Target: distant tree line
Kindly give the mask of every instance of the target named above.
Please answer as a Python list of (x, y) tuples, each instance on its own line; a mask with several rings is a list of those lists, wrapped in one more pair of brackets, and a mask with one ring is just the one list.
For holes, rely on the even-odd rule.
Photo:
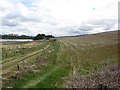
[(0, 38), (3, 39), (33, 39), (35, 37), (31, 36), (21, 35), (22, 36), (17, 36), (5, 35), (0, 35)]
[(50, 35), (40, 34), (35, 35), (37, 36), (32, 36), (20, 35), (22, 36), (14, 35), (15, 36), (11, 35), (0, 35), (0, 39), (31, 39), (35, 40), (46, 39), (54, 38), (54, 36)]
[(54, 38), (54, 36), (50, 35), (40, 34), (36, 34), (38, 35), (34, 37), (33, 40), (34, 40), (47, 39)]

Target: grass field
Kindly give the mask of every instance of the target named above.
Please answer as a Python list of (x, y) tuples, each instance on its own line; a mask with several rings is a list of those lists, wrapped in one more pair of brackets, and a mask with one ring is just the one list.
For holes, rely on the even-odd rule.
[(91, 73), (99, 71), (99, 70), (111, 65), (117, 65), (118, 61), (118, 40), (119, 40), (117, 31), (113, 31), (115, 32), (109, 32), (97, 34), (81, 36), (70, 37), (66, 37), (56, 38), (56, 41), (48, 40), (35, 41), (31, 42), (17, 43), (3, 43), (2, 46), (2, 58), (3, 58), (1, 63), (3, 66), (3, 75), (2, 73), (3, 81), (3, 87), (10, 88), (60, 88), (67, 87), (68, 85), (67, 81), (71, 82), (70, 80), (77, 75), (81, 76), (82, 75), (88, 75)]

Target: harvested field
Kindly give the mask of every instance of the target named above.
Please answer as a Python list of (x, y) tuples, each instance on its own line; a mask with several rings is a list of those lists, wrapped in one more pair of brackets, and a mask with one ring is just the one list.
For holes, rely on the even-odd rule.
[[(108, 32), (90, 35), (81, 36), (67, 37), (56, 38), (56, 39), (52, 41), (50, 40), (43, 40), (30, 42), (22, 43), (3, 43), (3, 51), (2, 53), (3, 59), (1, 64), (3, 65), (3, 74), (2, 72), (3, 80), (3, 87), (6, 88), (66, 88), (64, 87), (71, 88), (95, 88), (99, 85), (107, 86), (109, 88), (117, 88), (119, 87), (118, 82), (118, 75), (119, 71), (117, 67), (118, 67), (118, 38), (118, 34), (117, 30), (112, 32)], [(15, 48), (12, 47), (14, 46)]]

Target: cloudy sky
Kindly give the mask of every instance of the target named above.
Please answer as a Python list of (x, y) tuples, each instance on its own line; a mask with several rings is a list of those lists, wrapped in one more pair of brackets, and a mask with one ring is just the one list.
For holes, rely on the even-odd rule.
[(35, 35), (39, 33), (50, 34), (54, 35), (55, 36), (66, 36), (73, 35), (88, 34), (102, 32), (106, 31), (117, 30), (118, 26), (118, 1), (120, 0), (0, 0), (0, 13), (1, 13), (0, 17), (1, 21), (0, 26), (1, 27), (0, 30), (2, 33), (3, 34), (7, 34), (12, 33), (22, 35), (22, 34), (27, 35)]

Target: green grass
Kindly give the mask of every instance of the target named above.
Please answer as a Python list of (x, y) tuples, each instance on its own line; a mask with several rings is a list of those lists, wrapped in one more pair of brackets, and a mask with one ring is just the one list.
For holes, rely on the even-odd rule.
[(81, 74), (86, 74), (90, 73), (90, 71), (96, 70), (104, 66), (117, 63), (118, 57), (117, 52), (117, 48), (113, 47), (116, 45), (110, 44), (112, 45), (107, 46), (109, 45), (106, 45), (102, 47), (89, 49), (82, 52), (81, 53), (81, 60), (83, 61), (78, 60), (80, 61), (79, 64), (80, 62), (79, 66), (80, 64), (79, 71)]
[(40, 82), (36, 85), (31, 87), (32, 88), (57, 88), (61, 87), (61, 86), (64, 82), (65, 81), (65, 77), (67, 77), (68, 76), (70, 72), (70, 68), (68, 68), (64, 66), (62, 66), (62, 67), (55, 71), (47, 77), (43, 80), (45, 81)]
[[(5, 61), (5, 59), (13, 58), (12, 59), (18, 58), (27, 54), (28, 53), (33, 53), (31, 52), (36, 51), (44, 47), (46, 44), (45, 42), (43, 43), (40, 42), (40, 45), (30, 47), (26, 47), (22, 46), (19, 48), (7, 49), (3, 48), (2, 51), (2, 60)], [(18, 42), (17, 44), (19, 44)], [(22, 44), (24, 44), (23, 42)], [(21, 44), (21, 43), (20, 42), (20, 44)], [(13, 45), (14, 45), (14, 44), (13, 43)]]
[[(49, 46), (47, 44), (47, 46), (42, 49), (41, 49), (38, 51), (29, 55), (25, 57), (22, 57), (18, 59), (12, 60), (3, 64), (3, 73), (5, 71), (6, 73), (6, 69), (10, 69), (11, 68), (20, 63), (21, 62), (23, 62), (27, 60), (27, 64), (28, 63), (32, 61), (34, 61), (38, 58), (39, 60), (38, 55), (39, 53), (43, 53), (41, 52), (45, 50), (43, 49)], [(33, 57), (33, 59), (32, 60), (29, 58)], [(35, 58), (34, 59), (34, 57), (35, 57)], [(8, 71), (9, 70), (7, 70), (7, 71)]]
[[(37, 60), (40, 60), (40, 58), (45, 57), (46, 57), (46, 61), (45, 65), (42, 65), (40, 67), (39, 64), (35, 64), (38, 65), (38, 67), (34, 70), (39, 70), (35, 74), (33, 70), (35, 69), (28, 71), (28, 73), (25, 73), (20, 76), (18, 74), (17, 78), (13, 79), (12, 78), (10, 82), (12, 83), (7, 83), (3, 86), (6, 87), (6, 86), (19, 87), (24, 87), (24, 85), (28, 85), (26, 87), (28, 86), (29, 87), (32, 85), (29, 85), (29, 82), (33, 81), (31, 80), (36, 80), (38, 83), (35, 84), (37, 85), (31, 87), (39, 87), (37, 86), (42, 84), (38, 84), (40, 83), (44, 83), (45, 85), (42, 87), (45, 87), (46, 85), (47, 84), (50, 85), (47, 87), (55, 87), (60, 86), (63, 82), (64, 80), (62, 78), (67, 76), (70, 72), (69, 73), (70, 69), (71, 68), (66, 68), (68, 67), (64, 66), (64, 63), (57, 63), (57, 55), (59, 51), (60, 45), (60, 43), (58, 42), (53, 42), (55, 43), (50, 43), (50, 48), (45, 50), (44, 52), (43, 50), (43, 53), (39, 55), (39, 59)], [(42, 81), (41, 82), (37, 81), (39, 78), (43, 78), (44, 77), (46, 78)], [(54, 82), (50, 84), (49, 84), (50, 82)], [(33, 59), (35, 58), (31, 58), (31, 60)], [(44, 81), (45, 82), (47, 83), (45, 84)], [(50, 79), (47, 78), (52, 78)], [(57, 79), (57, 83), (56, 81)]]
[[(32, 68), (30, 71), (28, 68), (28, 71), (17, 76), (17, 79), (9, 79), (12, 80), (8, 83), (5, 83), (5, 87), (9, 86), (16, 87), (21, 87), (40, 88), (54, 88), (65, 87), (64, 85), (67, 77), (74, 73), (77, 73), (81, 75), (85, 75), (91, 73), (92, 71), (96, 71), (103, 67), (104, 67), (111, 64), (117, 64), (118, 56), (117, 42), (116, 37), (114, 34), (115, 33), (108, 33), (108, 36), (105, 32), (105, 34), (92, 35), (76, 37), (69, 37), (57, 38), (57, 41), (55, 42), (46, 42), (46, 45), (50, 45), (50, 47), (46, 49), (42, 52), (30, 58), (27, 58), (26, 61), (28, 65), (33, 63), (36, 67), (37, 68)], [(37, 71), (35, 74), (34, 70), (38, 70)], [(34, 49), (37, 50), (38, 48)], [(43, 45), (42, 49), (44, 47)]]
[(40, 71), (36, 73), (32, 72), (32, 71), (25, 74), (20, 77), (17, 77), (19, 78), (14, 80), (13, 78), (11, 81), (12, 82), (10, 86), (11, 86), (15, 88), (20, 87), (18, 88), (22, 87), (28, 82), (33, 79), (36, 79), (36, 77), (39, 77), (43, 75), (53, 68), (53, 66), (49, 65), (50, 66), (46, 66), (38, 68), (39, 70), (40, 68)]

